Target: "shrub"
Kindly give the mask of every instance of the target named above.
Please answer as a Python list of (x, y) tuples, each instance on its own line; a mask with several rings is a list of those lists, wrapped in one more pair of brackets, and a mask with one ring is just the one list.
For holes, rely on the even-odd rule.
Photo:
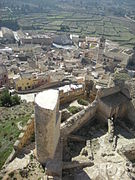
[(13, 139), (12, 135), (9, 139), (9, 141), (12, 141)]
[(82, 99), (79, 99), (77, 100), (78, 104), (86, 106), (88, 106), (88, 102), (86, 100)]
[(32, 162), (33, 158), (33, 154), (30, 154), (30, 159)]
[(1, 104), (0, 102), (1, 106), (6, 106), (7, 107), (11, 106), (12, 103), (10, 94), (8, 90), (4, 90), (1, 95), (0, 98), (0, 100)]
[(4, 90), (0, 96), (0, 106), (9, 107), (20, 104), (20, 98), (17, 94), (12, 96), (10, 94), (8, 90)]
[(114, 80), (120, 80), (125, 81), (130, 79), (130, 76), (128, 74), (124, 73), (116, 73), (114, 76)]
[(12, 178), (13, 178), (14, 174), (14, 172), (12, 172), (8, 175)]
[(68, 109), (70, 113), (74, 114), (78, 113), (81, 109), (81, 108), (74, 106), (70, 106), (72, 107), (68, 107)]
[(8, 134), (5, 132), (4, 134), (4, 138), (7, 137)]
[(65, 32), (69, 32), (70, 30), (69, 26), (65, 25), (61, 25), (60, 30), (61, 31)]
[(20, 170), (19, 173), (20, 174), (22, 178), (27, 178), (28, 176), (28, 171), (26, 170)]
[(20, 100), (21, 100), (19, 96), (16, 94), (13, 96), (11, 96), (12, 106), (20, 104)]

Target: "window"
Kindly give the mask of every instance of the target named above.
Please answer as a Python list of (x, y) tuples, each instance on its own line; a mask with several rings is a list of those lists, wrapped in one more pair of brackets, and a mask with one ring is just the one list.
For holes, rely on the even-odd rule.
[(22, 87), (18, 87), (18, 91), (22, 91)]

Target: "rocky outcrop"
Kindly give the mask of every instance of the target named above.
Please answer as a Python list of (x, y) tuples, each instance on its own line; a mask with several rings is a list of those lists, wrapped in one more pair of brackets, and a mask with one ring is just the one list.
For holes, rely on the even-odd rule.
[(128, 174), (125, 170), (124, 166), (123, 164), (107, 163), (100, 163), (98, 164), (97, 164), (91, 167), (88, 167), (84, 168), (82, 172), (78, 173), (75, 174), (74, 177), (75, 180), (90, 180), (88, 179), (97, 180), (112, 180), (114, 179), (119, 180), (123, 179), (121, 180), (129, 180), (131, 179)]
[(126, 157), (127, 159), (133, 161), (131, 160), (135, 160), (135, 142), (132, 143), (123, 145), (117, 150), (118, 153)]

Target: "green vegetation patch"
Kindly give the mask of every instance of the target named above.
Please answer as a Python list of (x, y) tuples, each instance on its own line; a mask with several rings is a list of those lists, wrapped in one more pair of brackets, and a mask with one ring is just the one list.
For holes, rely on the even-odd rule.
[(114, 76), (114, 81), (115, 83), (124, 82), (128, 80), (130, 80), (130, 76), (126, 73), (116, 73)]
[(30, 119), (31, 115), (33, 112), (33, 107), (31, 103), (20, 103), (22, 104), (12, 107), (0, 107), (0, 114), (1, 112), (0, 121), (0, 169), (1, 169), (3, 165), (9, 156), (13, 149), (13, 145), (18, 138), (18, 137), (21, 132), (22, 127), (24, 127), (29, 119)]
[(72, 33), (76, 33), (79, 35), (83, 35), (81, 34), (92, 36), (96, 36), (96, 37), (100, 36), (104, 34), (104, 35), (107, 39), (116, 41), (120, 43), (124, 43), (124, 45), (128, 44), (132, 44), (135, 42), (134, 39), (135, 35), (134, 34), (134, 24), (124, 18), (111, 16), (110, 17), (102, 16), (99, 13), (98, 15), (91, 13), (83, 12), (79, 13), (74, 11), (69, 13), (68, 11), (64, 11), (58, 12), (53, 10), (48, 13), (37, 13), (29, 15), (25, 15), (18, 19), (19, 25), (23, 28), (21, 29), (30, 30), (34, 30), (38, 31), (39, 29), (44, 31), (45, 32), (53, 32), (57, 33), (60, 31), (64, 33), (67, 32)]
[(72, 106), (70, 107), (68, 107), (68, 111), (73, 114), (79, 113), (78, 112), (82, 109), (80, 107)]
[(85, 100), (83, 99), (79, 99), (77, 100), (78, 104), (85, 106), (88, 106), (89, 103)]
[(10, 94), (8, 90), (4, 90), (0, 96), (0, 106), (3, 107), (9, 107), (14, 106), (20, 104), (21, 99), (20, 98), (17, 94), (16, 94), (12, 96)]

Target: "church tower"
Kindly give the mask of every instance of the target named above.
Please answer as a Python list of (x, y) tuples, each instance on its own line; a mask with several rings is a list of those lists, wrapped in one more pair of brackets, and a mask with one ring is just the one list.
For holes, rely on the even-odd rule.
[(105, 47), (105, 43), (106, 41), (104, 37), (102, 36), (100, 39), (99, 45), (98, 56), (97, 63), (101, 64), (103, 61), (103, 55)]

